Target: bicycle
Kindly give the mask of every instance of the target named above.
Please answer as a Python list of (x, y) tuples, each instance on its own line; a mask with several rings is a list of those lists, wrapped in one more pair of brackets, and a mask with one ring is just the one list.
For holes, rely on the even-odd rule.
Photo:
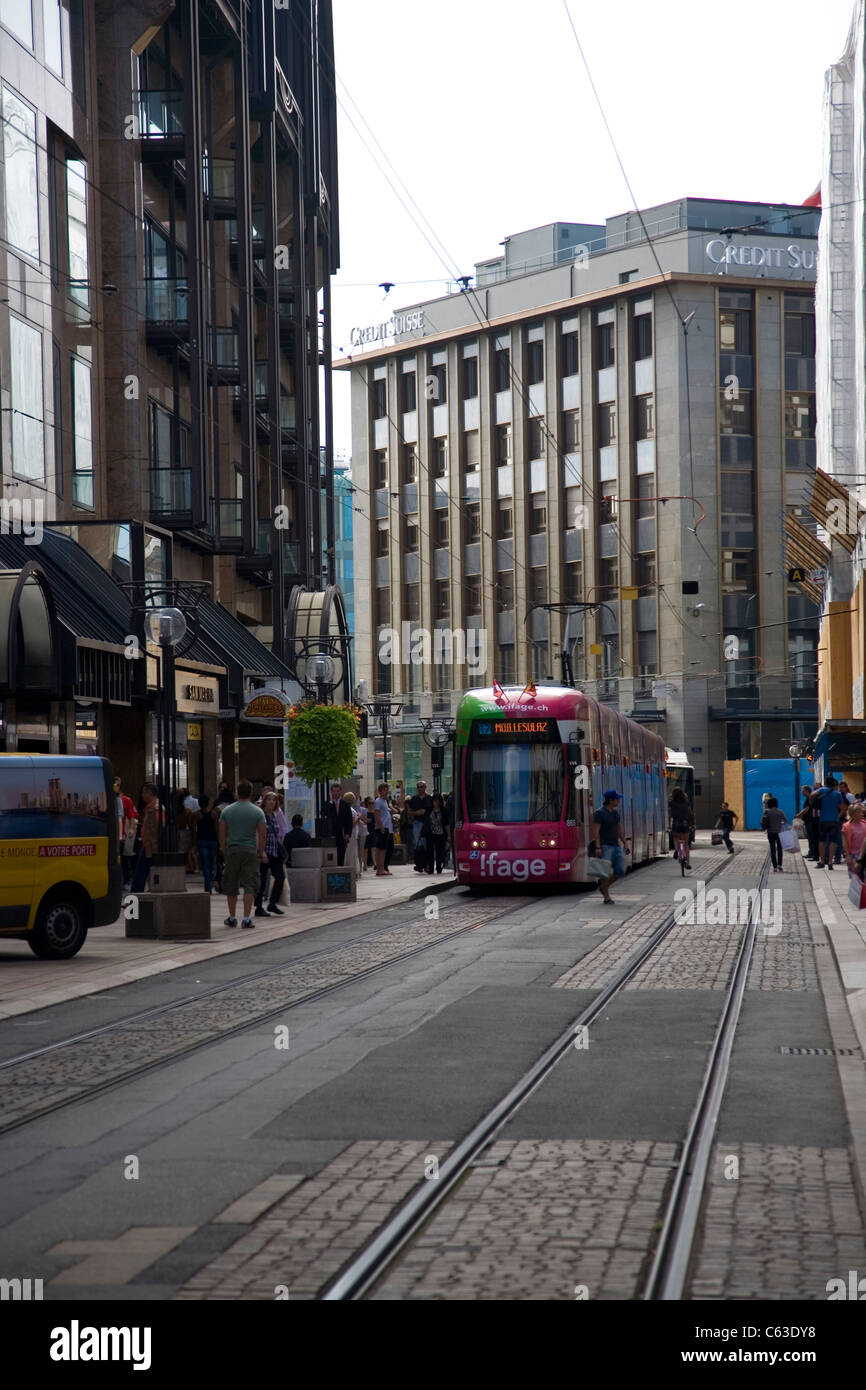
[(687, 866), (687, 856), (686, 852), (687, 836), (676, 834), (674, 837), (674, 854), (679, 859), (681, 868), (681, 876), (684, 878)]

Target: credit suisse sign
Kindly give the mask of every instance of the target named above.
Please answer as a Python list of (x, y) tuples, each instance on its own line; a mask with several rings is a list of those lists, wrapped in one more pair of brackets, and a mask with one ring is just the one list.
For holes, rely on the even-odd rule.
[(423, 331), (425, 326), (425, 313), (423, 309), (394, 314), (386, 323), (362, 327), (352, 327), (350, 337), (351, 346), (360, 346), (383, 341), (390, 337), (415, 330)]
[(716, 238), (706, 243), (705, 255), (715, 265), (734, 265), (795, 270), (816, 270), (817, 248), (791, 243), (785, 246), (760, 246), (747, 243), (736, 245), (722, 238)]

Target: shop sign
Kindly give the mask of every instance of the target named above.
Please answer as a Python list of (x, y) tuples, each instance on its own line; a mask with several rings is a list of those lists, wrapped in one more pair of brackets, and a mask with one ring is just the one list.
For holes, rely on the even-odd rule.
[(188, 742), (202, 742), (202, 725), (199, 723), (187, 723), (187, 738)]
[(817, 250), (813, 247), (804, 247), (792, 242), (785, 247), (775, 246), (761, 246), (746, 244), (737, 245), (719, 238), (708, 241), (705, 247), (705, 255), (715, 265), (723, 264), (796, 270), (815, 270), (817, 261)]
[(353, 327), (349, 336), (352, 347), (380, 342), (390, 337), (415, 330), (423, 331), (425, 326), (425, 310), (419, 309), (393, 315), (386, 323), (361, 327)]
[(219, 707), (219, 690), (218, 679), (214, 677), (192, 676), (188, 672), (176, 673), (176, 693), (178, 713), (206, 713), (217, 715)]
[(247, 705), (244, 710), (245, 717), (249, 719), (263, 718), (274, 719), (284, 719), (291, 703), (288, 699), (282, 700), (279, 696), (272, 694), (261, 694), (254, 697)]

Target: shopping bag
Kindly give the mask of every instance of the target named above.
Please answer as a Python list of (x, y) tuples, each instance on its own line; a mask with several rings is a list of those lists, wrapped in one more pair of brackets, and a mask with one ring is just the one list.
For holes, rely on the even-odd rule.
[(711, 845), (716, 846), (723, 844), (723, 840), (724, 838), (722, 832), (714, 829), (711, 834)]
[(798, 815), (793, 822), (793, 830), (798, 839), (803, 839), (807, 838), (807, 831), (803, 821)]
[(587, 860), (587, 873), (592, 877), (601, 879), (605, 879), (611, 877), (613, 873), (611, 862), (606, 859), (601, 858), (589, 857)]
[(790, 852), (799, 849), (798, 841), (793, 829), (791, 826), (784, 826), (779, 833), (779, 843), (782, 850)]
[(866, 885), (860, 877), (853, 873), (849, 873), (849, 888), (848, 893), (849, 899), (856, 907), (861, 909), (866, 907)]

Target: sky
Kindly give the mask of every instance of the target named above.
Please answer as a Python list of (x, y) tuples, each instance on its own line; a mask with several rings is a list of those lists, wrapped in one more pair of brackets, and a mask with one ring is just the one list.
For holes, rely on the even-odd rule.
[[(385, 322), (398, 307), (442, 295), (450, 278), (473, 273), (476, 262), (498, 255), (505, 236), (553, 221), (599, 222), (617, 213), (685, 196), (800, 203), (813, 191), (820, 178), (824, 73), (842, 54), (856, 0), (752, 0), (747, 4), (693, 0), (567, 0), (571, 17), (634, 198), (608, 136), (562, 0), (333, 0), (338, 100), (341, 268), (333, 283), (333, 356), (348, 348), (351, 326)], [(348, 375), (335, 374), (335, 450), (351, 453)], [(379, 283), (396, 283), (386, 299)]]

